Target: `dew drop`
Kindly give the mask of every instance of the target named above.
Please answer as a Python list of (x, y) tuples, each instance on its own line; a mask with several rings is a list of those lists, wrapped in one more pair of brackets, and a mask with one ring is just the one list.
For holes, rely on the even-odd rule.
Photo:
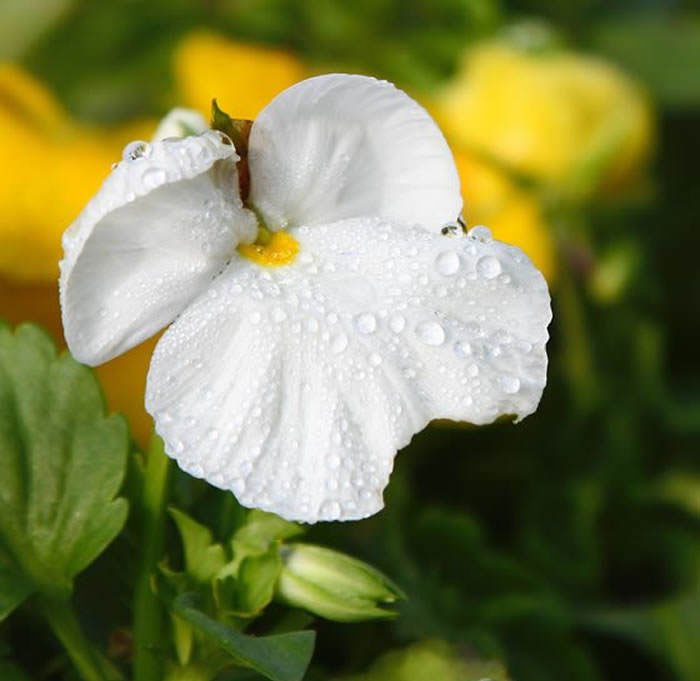
[(416, 330), (416, 334), (423, 343), (433, 346), (440, 346), (445, 340), (445, 332), (442, 326), (438, 323), (434, 321), (427, 321), (417, 325)]
[(323, 519), (328, 520), (334, 520), (339, 518), (341, 514), (341, 508), (339, 503), (335, 501), (325, 501), (321, 506), (320, 511), (320, 515)]
[(476, 267), (478, 274), (486, 279), (492, 279), (498, 276), (502, 272), (501, 264), (498, 259), (492, 256), (484, 256), (478, 260)]
[(397, 334), (401, 333), (405, 327), (406, 322), (404, 317), (399, 314), (395, 314), (390, 317), (389, 323), (389, 327), (391, 331)]
[(287, 316), (285, 312), (282, 308), (277, 307), (273, 309), (271, 314), (273, 322), (279, 323), (285, 320)]
[(147, 142), (138, 140), (128, 143), (124, 148), (122, 154), (123, 161), (133, 161), (140, 158), (148, 156), (150, 151), (150, 146)]
[(342, 353), (347, 348), (348, 344), (348, 337), (343, 333), (335, 335), (331, 341), (331, 349), (333, 353), (338, 354)]
[(508, 394), (514, 394), (518, 392), (521, 386), (520, 381), (518, 378), (509, 374), (503, 374), (500, 378), (500, 384), (504, 392)]
[(376, 329), (377, 324), (375, 316), (371, 313), (364, 313), (357, 316), (356, 321), (355, 321), (357, 329), (360, 333), (369, 334), (373, 333)]
[(457, 341), (454, 345), (454, 352), (460, 359), (464, 359), (472, 354), (472, 348), (469, 342), (463, 341)]
[(468, 231), (467, 236), (472, 239), (485, 243), (487, 243), (493, 240), (492, 232), (489, 228), (483, 225), (477, 225)]
[(435, 263), (436, 270), (443, 276), (452, 276), (460, 269), (460, 260), (458, 254), (453, 251), (445, 251), (437, 256)]
[(369, 357), (369, 363), (373, 366), (378, 366), (382, 363), (382, 359), (380, 355), (377, 353), (372, 353)]
[(163, 168), (155, 167), (150, 167), (145, 170), (142, 176), (142, 181), (145, 187), (149, 189), (153, 189), (165, 183), (167, 178), (165, 170)]

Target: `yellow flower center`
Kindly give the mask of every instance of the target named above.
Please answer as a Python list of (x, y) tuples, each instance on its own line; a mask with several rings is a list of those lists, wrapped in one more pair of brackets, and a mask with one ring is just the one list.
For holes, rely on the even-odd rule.
[(299, 250), (299, 243), (289, 233), (282, 231), (273, 232), (264, 227), (260, 227), (256, 241), (251, 244), (242, 244), (238, 246), (238, 252), (244, 257), (258, 264), (270, 267), (275, 267), (287, 265), (293, 262)]

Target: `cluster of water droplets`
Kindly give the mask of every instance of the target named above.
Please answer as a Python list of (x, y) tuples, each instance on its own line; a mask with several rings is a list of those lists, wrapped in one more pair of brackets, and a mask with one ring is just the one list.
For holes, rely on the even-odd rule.
[[(544, 310), (539, 301), (532, 312), (527, 299), (546, 296), (546, 287), (518, 250), (493, 241), (486, 228), (477, 227), (461, 238), (443, 238), (410, 228), (403, 232), (380, 220), (361, 220), (296, 230), (302, 251), (292, 266), (265, 269), (247, 260), (215, 281), (206, 295), (170, 329), (154, 362), (153, 377), (158, 386), (151, 397), (160, 431), (184, 468), (236, 493), (242, 503), (282, 510), (299, 519), (361, 517), (381, 506), (381, 493), (390, 473), (394, 452), (431, 418), (445, 417), (485, 424), (504, 412), (523, 416), (534, 408), (544, 377)], [(191, 388), (196, 383), (206, 386), (207, 395)], [(183, 429), (182, 418), (195, 419)]]

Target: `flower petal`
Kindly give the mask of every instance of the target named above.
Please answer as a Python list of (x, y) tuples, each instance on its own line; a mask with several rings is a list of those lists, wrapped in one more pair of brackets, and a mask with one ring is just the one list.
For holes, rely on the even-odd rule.
[(257, 224), (252, 213), (244, 209), (237, 192), (236, 153), (229, 140), (215, 131), (198, 136), (127, 147), (124, 160), (116, 166), (101, 188), (63, 237), (64, 259), (61, 264), (60, 293), (64, 331), (69, 348), (76, 359), (95, 366), (124, 352), (149, 337), (171, 321), (221, 270), (241, 240), (253, 240)]
[(329, 223), (346, 218), (375, 216), (421, 226), (437, 232), (445, 223), (456, 220), (461, 210), (460, 186), (452, 155), (442, 134), (427, 112), (407, 95), (389, 83), (363, 76), (334, 74), (308, 79), (282, 92), (260, 114), (253, 125), (250, 137), (251, 200), (271, 229)]
[(481, 238), (433, 235), (423, 230), (367, 218), (295, 230), (302, 249), (294, 265), (267, 269), (245, 260), (238, 260), (174, 323), (158, 343), (149, 372), (146, 403), (169, 453), (188, 472), (235, 493), (241, 503), (302, 521), (362, 518), (379, 511), (395, 453), (432, 419), (445, 418), (485, 424), (506, 413), (522, 418), (535, 410), (546, 381), (547, 326), (551, 318), (549, 296), (544, 279), (519, 249)]

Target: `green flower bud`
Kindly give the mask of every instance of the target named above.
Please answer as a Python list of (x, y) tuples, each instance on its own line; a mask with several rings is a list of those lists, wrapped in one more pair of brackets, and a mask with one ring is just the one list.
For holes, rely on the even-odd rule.
[(401, 590), (384, 575), (369, 565), (345, 554), (317, 546), (304, 544), (291, 544), (281, 548), (283, 566), (277, 585), (277, 598), (291, 606), (301, 608), (319, 616), (335, 621), (350, 622), (395, 616), (396, 612), (383, 607), (405, 597)]

